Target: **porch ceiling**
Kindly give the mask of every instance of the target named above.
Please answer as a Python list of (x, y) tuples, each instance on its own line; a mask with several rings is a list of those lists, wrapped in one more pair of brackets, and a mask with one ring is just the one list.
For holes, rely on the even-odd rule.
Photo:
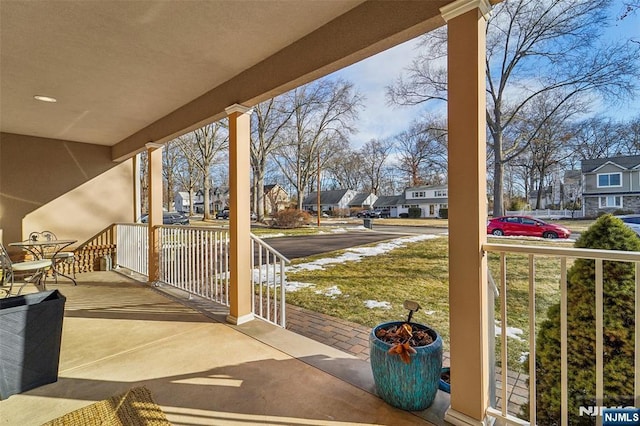
[[(234, 103), (254, 104), (379, 52), (444, 24), (438, 9), (451, 1), (368, 1), (358, 0), (304, 1), (294, 0), (248, 1), (219, 0), (215, 1), (171, 2), (162, 0), (85, 2), (71, 0), (62, 2), (1, 1), (0, 9), (0, 132), (11, 133), (111, 146), (113, 159), (123, 159), (140, 150), (149, 141), (161, 142), (223, 116), (224, 108)], [(46, 95), (58, 99), (54, 104), (36, 101), (33, 95)]]

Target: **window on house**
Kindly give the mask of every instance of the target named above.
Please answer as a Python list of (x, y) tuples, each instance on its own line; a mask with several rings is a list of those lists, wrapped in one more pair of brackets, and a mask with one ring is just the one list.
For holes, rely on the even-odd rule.
[(599, 197), (599, 204), (600, 208), (615, 207), (622, 207), (622, 197), (620, 196), (603, 196)]
[(438, 190), (436, 191), (435, 192), (435, 197), (446, 197), (447, 195), (447, 191), (445, 190)]
[(598, 183), (597, 187), (618, 187), (622, 186), (621, 181), (621, 173), (609, 173), (605, 174), (597, 174)]
[(425, 196), (425, 192), (423, 191), (415, 191), (413, 192), (412, 193), (412, 198), (424, 198)]

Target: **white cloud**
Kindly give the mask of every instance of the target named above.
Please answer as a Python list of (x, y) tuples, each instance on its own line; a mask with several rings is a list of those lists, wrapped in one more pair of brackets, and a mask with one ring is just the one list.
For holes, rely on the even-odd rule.
[(359, 148), (365, 143), (374, 138), (381, 139), (391, 137), (408, 128), (412, 120), (422, 114), (424, 106), (406, 107), (396, 107), (387, 105), (386, 98), (386, 86), (391, 85), (401, 74), (404, 69), (409, 65), (417, 54), (416, 47), (419, 39), (413, 39), (348, 67), (333, 74), (353, 82), (356, 88), (365, 96), (364, 107), (356, 124), (359, 132), (352, 136), (352, 148)]

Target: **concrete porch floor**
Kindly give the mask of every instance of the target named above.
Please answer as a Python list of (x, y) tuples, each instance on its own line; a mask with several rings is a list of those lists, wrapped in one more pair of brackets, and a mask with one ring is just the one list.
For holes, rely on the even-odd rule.
[(223, 324), (224, 312), (208, 307), (207, 312), (185, 306), (178, 299), (114, 272), (93, 272), (78, 275), (78, 286), (74, 287), (62, 278), (59, 284), (48, 284), (48, 289), (59, 289), (66, 299), (59, 377), (58, 381), (0, 401), (0, 425), (37, 425), (92, 403), (141, 385), (148, 387), (172, 424), (181, 425), (395, 425), (444, 424), (441, 420), (448, 403), (448, 396), (440, 391), (432, 408), (416, 414), (392, 408), (376, 396), (368, 362), (318, 342), (258, 320), (239, 326)]

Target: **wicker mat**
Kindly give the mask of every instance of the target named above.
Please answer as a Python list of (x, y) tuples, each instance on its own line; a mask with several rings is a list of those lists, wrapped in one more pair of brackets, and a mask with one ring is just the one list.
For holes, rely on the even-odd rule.
[(43, 426), (141, 426), (160, 426), (171, 425), (160, 407), (153, 401), (150, 391), (143, 386), (131, 389), (123, 394), (115, 396), (74, 411), (44, 424)]

